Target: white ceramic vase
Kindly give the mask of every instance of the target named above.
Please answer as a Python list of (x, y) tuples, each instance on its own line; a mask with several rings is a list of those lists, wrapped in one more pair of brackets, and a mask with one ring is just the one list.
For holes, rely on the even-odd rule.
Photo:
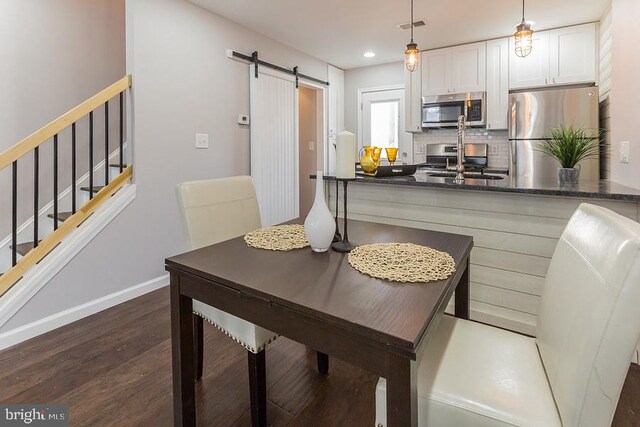
[(326, 204), (324, 194), (324, 184), (322, 171), (317, 171), (316, 178), (316, 190), (314, 203), (305, 220), (304, 225), (305, 233), (311, 247), (314, 252), (326, 252), (329, 248), (333, 240), (336, 225), (333, 217), (329, 209)]

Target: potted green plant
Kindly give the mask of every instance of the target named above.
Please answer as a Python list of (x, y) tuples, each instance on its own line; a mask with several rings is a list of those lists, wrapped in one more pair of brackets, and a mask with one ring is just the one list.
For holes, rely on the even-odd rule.
[(601, 131), (589, 133), (583, 128), (575, 128), (570, 126), (551, 129), (551, 136), (540, 145), (539, 150), (543, 153), (556, 159), (560, 164), (558, 171), (558, 179), (561, 184), (574, 184), (578, 182), (580, 173), (579, 163), (583, 160), (598, 157), (600, 150), (600, 143)]

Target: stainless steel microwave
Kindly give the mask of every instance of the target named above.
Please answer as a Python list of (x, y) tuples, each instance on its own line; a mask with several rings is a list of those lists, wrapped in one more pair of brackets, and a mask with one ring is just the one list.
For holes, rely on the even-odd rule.
[(422, 110), (422, 127), (432, 128), (456, 127), (458, 118), (461, 114), (466, 117), (467, 126), (471, 126), (482, 127), (486, 125), (486, 92), (473, 92), (469, 93), (435, 96), (422, 98), (423, 103)]

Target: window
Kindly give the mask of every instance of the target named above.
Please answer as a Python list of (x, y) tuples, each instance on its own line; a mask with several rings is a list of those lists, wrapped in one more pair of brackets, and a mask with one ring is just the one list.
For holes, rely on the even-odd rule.
[[(383, 148), (380, 156), (386, 160), (386, 153), (384, 148), (399, 148), (397, 162), (413, 164), (413, 137), (411, 133), (405, 131), (405, 120), (404, 113), (405, 101), (403, 88), (389, 87), (391, 88), (369, 88), (365, 90), (359, 90), (360, 107), (358, 113), (358, 149), (370, 145)], [(418, 162), (425, 162), (421, 158)]]
[[(398, 148), (399, 144), (399, 100), (387, 101), (373, 102), (370, 104), (371, 112), (371, 145), (383, 148), (391, 147)], [(383, 149), (382, 156), (386, 158), (386, 154)]]

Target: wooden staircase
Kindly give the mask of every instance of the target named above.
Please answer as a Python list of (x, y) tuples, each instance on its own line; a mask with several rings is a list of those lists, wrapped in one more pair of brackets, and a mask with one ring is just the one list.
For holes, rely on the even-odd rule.
[[(25, 242), (17, 244), (16, 249), (17, 254), (21, 256), (25, 256), (28, 252), (37, 247), (38, 245), (34, 245), (34, 240)], [(74, 214), (71, 210), (66, 212), (59, 212), (57, 217), (59, 222), (61, 223), (65, 221), (71, 217)], [(93, 194), (97, 193), (106, 186), (93, 186)], [(109, 167), (115, 170), (120, 168), (120, 164), (110, 164)], [(91, 189), (88, 187), (81, 187), (81, 191), (89, 193)], [(49, 213), (51, 214), (47, 214), (47, 218), (53, 219), (55, 218), (53, 213)], [(43, 240), (39, 240), (38, 244), (40, 244)], [(123, 169), (126, 168), (125, 164)]]
[[(11, 253), (10, 267), (0, 272), (0, 298), (26, 275), (26, 273), (40, 262), (60, 244), (64, 238), (75, 230), (102, 204), (122, 188), (133, 177), (133, 167), (124, 162), (124, 99), (132, 84), (131, 76), (126, 76), (0, 154), (0, 170), (11, 167), (12, 197), (12, 220), (11, 243), (0, 250), (10, 249)], [(76, 125), (79, 120), (89, 120), (88, 146), (89, 156), (88, 174), (90, 183), (94, 183), (94, 168), (98, 167), (93, 163), (95, 146), (94, 133), (94, 111), (104, 105), (104, 145), (100, 148), (104, 153), (104, 185), (80, 186), (80, 193), (87, 194), (84, 201), (79, 204), (76, 189), (84, 182), (76, 180), (76, 152), (77, 148)], [(50, 140), (53, 144), (53, 212), (41, 213), (39, 203), (39, 148)], [(71, 153), (71, 188), (72, 199), (71, 210), (60, 211), (60, 193), (58, 188), (59, 174), (59, 147), (63, 143), (63, 153)], [(18, 194), (18, 166), (24, 163), (24, 156), (31, 153), (34, 164), (33, 194)], [(18, 200), (24, 197), (33, 197), (33, 207), (32, 226), (27, 221), (20, 229), (32, 228), (31, 239), (18, 243), (18, 239), (23, 237), (18, 228)], [(119, 101), (119, 127), (118, 150), (111, 151), (111, 140), (109, 132), (109, 103), (114, 97)], [(54, 230), (50, 233), (40, 233), (41, 221), (52, 221)], [(71, 127), (71, 138), (67, 141), (61, 141), (60, 132)], [(109, 163), (110, 157), (118, 155), (117, 163)], [(50, 224), (42, 223), (47, 228), (46, 232), (51, 229)], [(7, 259), (3, 257), (2, 265), (7, 265)], [(23, 182), (19, 188), (24, 191), (25, 186)]]

